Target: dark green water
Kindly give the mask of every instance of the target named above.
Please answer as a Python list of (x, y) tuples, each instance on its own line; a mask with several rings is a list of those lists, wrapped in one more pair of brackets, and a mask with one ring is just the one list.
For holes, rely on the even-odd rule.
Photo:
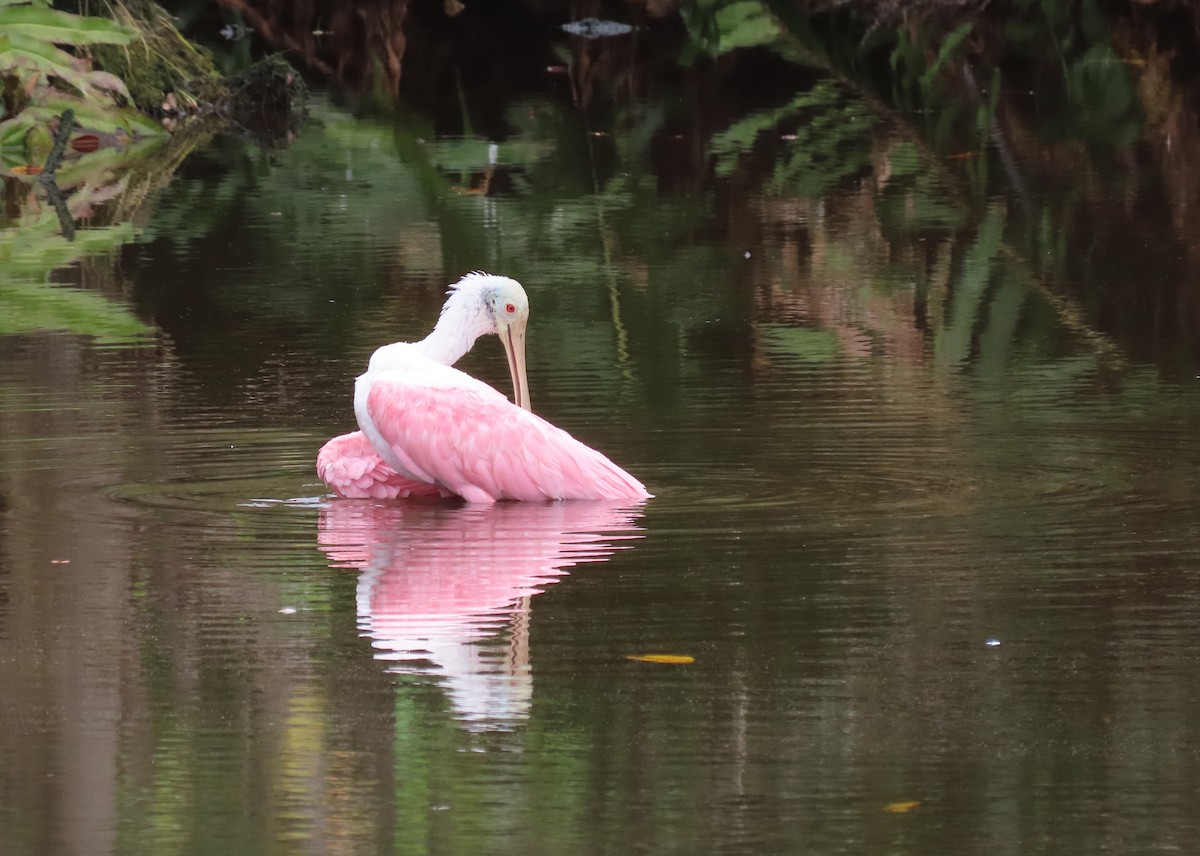
[[(484, 137), (440, 137), (414, 117), (358, 118), (326, 101), (292, 148), (269, 155), (227, 139), (192, 157), (127, 243), (30, 285), (37, 263), (11, 261), (0, 301), (0, 577), (0, 851), (6, 854), (411, 853), (1187, 853), (1200, 831), (1200, 649), (1200, 367), (1180, 245), (1111, 240), (1131, 208), (1157, 206), (1161, 189), (1142, 174), (1122, 174), (1081, 202), (1051, 181), (1020, 198), (972, 185), (884, 119), (838, 104), (835, 144), (814, 160), (761, 111), (712, 144), (712, 174), (690, 181), (668, 117), (634, 113), (597, 137), (551, 97), (511, 108), (512, 133), (491, 152)], [(643, 506), (382, 504), (330, 499), (312, 471), (319, 444), (352, 426), (352, 382), (378, 344), (422, 335), (434, 321), (445, 285), (472, 268), (518, 277), (531, 295), (529, 375), (535, 409), (628, 467), (657, 497)], [(500, 347), (484, 339), (462, 367), (507, 389)], [(629, 660), (654, 652), (694, 657), (682, 666)], [(1095, 229), (1071, 219), (1084, 207)]]

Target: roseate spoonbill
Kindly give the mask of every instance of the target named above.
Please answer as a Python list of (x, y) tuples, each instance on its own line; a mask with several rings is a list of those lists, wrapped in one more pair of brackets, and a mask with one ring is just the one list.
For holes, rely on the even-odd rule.
[[(474, 272), (452, 285), (434, 330), (421, 342), (384, 345), (373, 353), (366, 372), (355, 380), (355, 411), (360, 430), (331, 439), (317, 456), (317, 475), (338, 494), (347, 497), (459, 496), (470, 503), (493, 503), (499, 500), (619, 499), (638, 500), (650, 497), (642, 484), (606, 457), (530, 411), (524, 348), (529, 303), (521, 284), (511, 278)], [(451, 367), (485, 334), (497, 334), (506, 350), (514, 389), (515, 404), (487, 384)]]

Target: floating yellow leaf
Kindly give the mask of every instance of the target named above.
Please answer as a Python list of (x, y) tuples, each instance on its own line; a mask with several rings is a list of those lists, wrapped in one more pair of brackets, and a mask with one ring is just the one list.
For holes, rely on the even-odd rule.
[(670, 654), (645, 654), (643, 655), (628, 655), (627, 659), (643, 662), (648, 662), (666, 664), (690, 664), (695, 662), (695, 658), (691, 656)]
[(884, 807), (884, 811), (891, 813), (906, 813), (920, 806), (921, 801), (901, 801), (890, 803)]

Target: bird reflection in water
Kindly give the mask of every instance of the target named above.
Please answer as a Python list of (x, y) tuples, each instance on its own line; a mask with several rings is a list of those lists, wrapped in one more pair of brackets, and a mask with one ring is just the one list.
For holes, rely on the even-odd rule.
[(532, 694), (529, 648), (529, 599), (560, 579), (576, 564), (607, 561), (612, 554), (642, 536), (640, 507), (608, 501), (585, 501), (550, 503), (500, 503), (493, 506), (450, 506), (440, 503), (383, 504), (344, 500), (328, 503), (319, 514), (318, 544), (333, 566), (360, 570), (357, 594), (359, 631), (371, 638), (376, 658), (395, 662), (391, 672), (438, 674), (460, 721), (468, 728), (500, 728), (527, 717)]

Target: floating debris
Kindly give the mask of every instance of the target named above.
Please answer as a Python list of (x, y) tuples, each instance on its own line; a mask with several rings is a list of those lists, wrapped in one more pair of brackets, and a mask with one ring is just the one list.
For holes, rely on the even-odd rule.
[(625, 35), (633, 31), (633, 26), (619, 22), (602, 20), (595, 17), (588, 17), (575, 22), (570, 22), (562, 25), (562, 31), (587, 39), (592, 39)]
[(627, 655), (627, 659), (642, 662), (679, 665), (686, 664), (690, 664), (695, 662), (695, 658), (688, 655), (664, 654), (645, 654), (643, 655)]

